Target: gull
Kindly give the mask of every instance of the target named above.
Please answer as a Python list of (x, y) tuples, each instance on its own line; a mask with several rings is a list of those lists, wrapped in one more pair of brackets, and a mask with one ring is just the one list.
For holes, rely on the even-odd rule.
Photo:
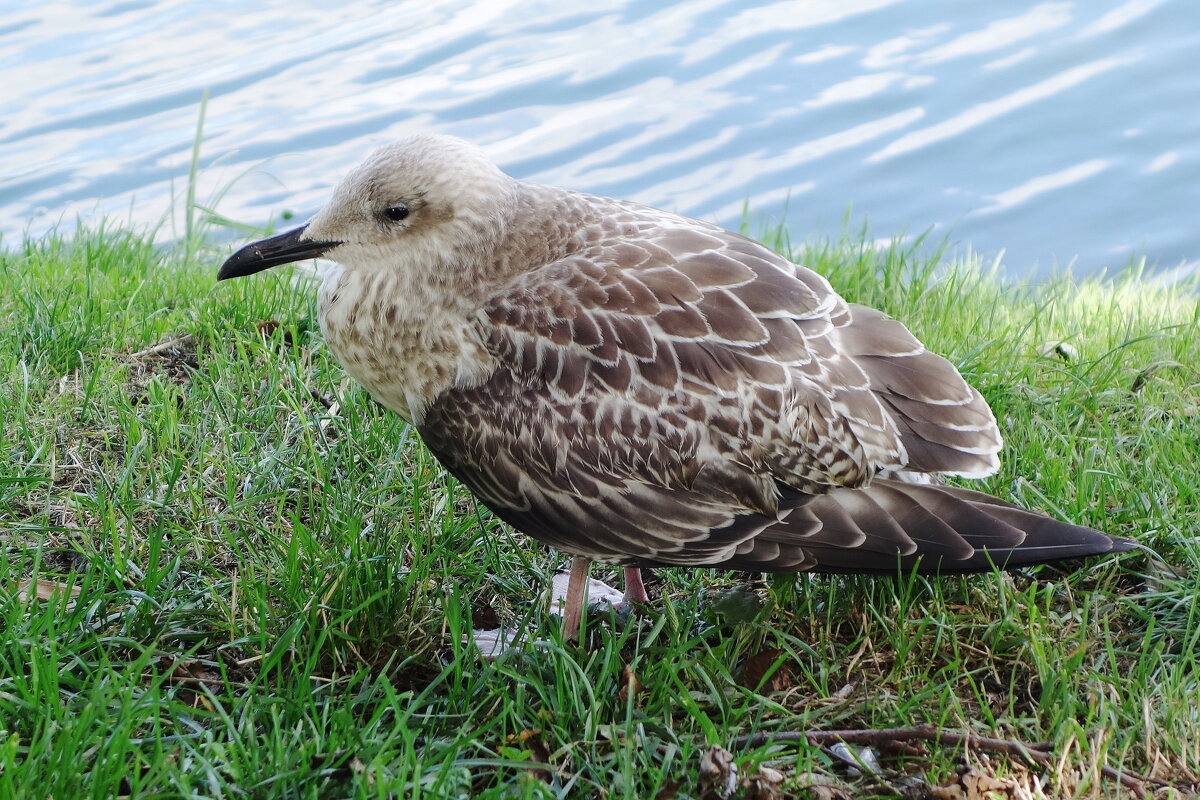
[(626, 601), (647, 602), (639, 569), (652, 566), (703, 567), (761, 572), (968, 573), (1130, 550), (1134, 543), (942, 482), (941, 476), (980, 478), (997, 471), (1002, 440), (990, 407), (949, 361), (928, 351), (898, 320), (843, 299), (824, 277), (749, 239), (714, 225), (638, 204), (520, 180), (505, 174), (478, 148), (458, 138), (421, 134), (381, 147), (342, 180), (323, 209), (300, 227), (243, 247), (222, 264), (217, 280), (246, 276), (277, 265), (324, 256), (339, 264), (325, 273), (318, 295), (321, 330), (334, 356), (378, 401), (414, 426), (433, 455), (501, 521), (572, 558), (563, 622), (565, 639), (578, 635), (591, 561), (624, 567)]

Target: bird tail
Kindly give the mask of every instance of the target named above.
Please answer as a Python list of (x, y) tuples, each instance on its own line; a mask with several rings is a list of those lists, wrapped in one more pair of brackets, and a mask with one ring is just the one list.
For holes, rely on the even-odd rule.
[[(775, 569), (781, 568), (780, 551), (792, 550), (798, 557), (791, 569), (833, 573), (896, 574), (900, 571), (946, 574), (980, 572), (1021, 567), (1060, 560), (1128, 551), (1138, 546), (1134, 542), (1085, 527), (1059, 521), (979, 492), (945, 485), (917, 484), (878, 478), (867, 488), (834, 490), (805, 502), (757, 537), (765, 555), (775, 550)], [(772, 570), (769, 564), (752, 565), (759, 546), (738, 555), (744, 569)]]

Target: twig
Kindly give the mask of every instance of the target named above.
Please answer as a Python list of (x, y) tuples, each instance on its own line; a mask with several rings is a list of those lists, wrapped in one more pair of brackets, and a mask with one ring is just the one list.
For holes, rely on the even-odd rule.
[(158, 356), (180, 346), (190, 343), (193, 338), (192, 334), (185, 334), (185, 335), (166, 341), (134, 353), (129, 357), (134, 358), (144, 358), (154, 356)]
[[(731, 747), (753, 748), (773, 743), (805, 743), (819, 748), (837, 742), (877, 746), (914, 741), (920, 741), (966, 748), (973, 747), (979, 750), (1007, 755), (1045, 766), (1051, 764), (1054, 759), (1047, 743), (1027, 744), (1019, 741), (977, 736), (969, 733), (958, 733), (945, 730), (931, 724), (885, 729), (853, 729), (822, 731), (798, 731), (764, 732), (736, 737), (731, 742)], [(1102, 777), (1117, 781), (1140, 796), (1144, 795), (1143, 782), (1162, 786), (1171, 786), (1168, 782), (1115, 769), (1103, 764), (1100, 769)]]
[(314, 400), (321, 404), (327, 411), (336, 405), (336, 401), (325, 396), (315, 389), (309, 387), (309, 396)]

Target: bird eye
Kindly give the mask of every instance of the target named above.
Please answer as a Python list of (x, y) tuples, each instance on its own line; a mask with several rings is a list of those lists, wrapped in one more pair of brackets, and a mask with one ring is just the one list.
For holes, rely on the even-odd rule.
[(396, 222), (404, 220), (410, 214), (410, 209), (406, 204), (400, 203), (384, 209), (383, 214), (387, 219)]

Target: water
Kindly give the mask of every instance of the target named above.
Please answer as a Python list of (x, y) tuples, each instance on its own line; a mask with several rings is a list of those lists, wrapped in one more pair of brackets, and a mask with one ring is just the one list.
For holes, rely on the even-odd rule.
[(879, 238), (932, 230), (990, 255), (1004, 249), (1009, 271), (1022, 275), (1076, 259), (1077, 272), (1120, 267), (1138, 253), (1163, 269), (1195, 270), (1200, 251), (1200, 7), (1194, 0), (966, 3), (949, 0), (801, 0), (757, 3), (710, 0), (664, 3), (600, 0), (361, 3), (334, 12), (317, 2), (78, 1), (9, 8), (0, 19), (0, 226), (5, 241), (106, 215), (145, 226), (179, 214), (202, 91), (211, 91), (204, 128), (198, 200), (231, 219), (258, 225), (287, 210), (303, 217), (318, 209), (333, 182), (375, 145), (412, 131), (450, 132), (478, 142), (514, 175), (644, 202), (736, 227), (747, 205), (759, 226), (784, 217), (794, 237), (839, 232), (847, 208)]

